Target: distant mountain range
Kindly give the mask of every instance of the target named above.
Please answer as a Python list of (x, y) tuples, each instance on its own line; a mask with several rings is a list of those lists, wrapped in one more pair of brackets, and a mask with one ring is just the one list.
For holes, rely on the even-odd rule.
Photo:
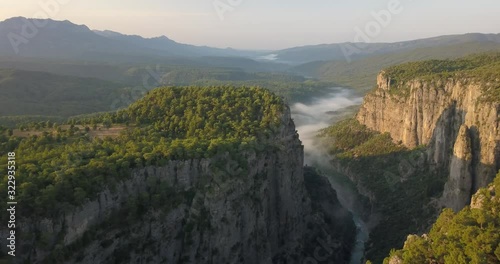
[(214, 48), (177, 43), (165, 36), (154, 38), (145, 38), (133, 35), (126, 35), (110, 31), (93, 31), (84, 25), (77, 25), (67, 21), (57, 21), (49, 19), (30, 19), (22, 17), (16, 17), (0, 22), (0, 56), (12, 56), (66, 59), (103, 60), (119, 60), (132, 61), (156, 59), (160, 57), (192, 57), (215, 56), (248, 57), (255, 56), (256, 52)]
[[(461, 35), (453, 35), (393, 43), (344, 43), (304, 46), (269, 52), (236, 50), (231, 48), (223, 49), (204, 46), (198, 46), (179, 43), (165, 36), (146, 38), (136, 35), (126, 35), (116, 32), (107, 30), (103, 31), (92, 30), (84, 25), (77, 25), (69, 21), (57, 21), (49, 19), (30, 19), (22, 17), (16, 17), (0, 22), (0, 56), (80, 60), (92, 61), (137, 62), (179, 59), (209, 57), (205, 60), (211, 61), (215, 57), (242, 57), (248, 59), (297, 65), (318, 61), (344, 61), (356, 60), (379, 55), (405, 52), (417, 49), (440, 47), (473, 43), (482, 43), (486, 45), (500, 44), (500, 34), (487, 34), (473, 33)], [(227, 66), (224, 61), (219, 66)]]
[[(165, 36), (146, 38), (136, 35), (126, 35), (108, 30), (102, 31), (92, 30), (84, 25), (77, 25), (69, 21), (44, 20), (16, 17), (0, 22), (0, 69), (13, 69), (24, 72), (13, 76), (31, 78), (32, 72), (44, 72), (58, 75), (51, 79), (56, 81), (59, 76), (68, 76), (82, 78), (95, 78), (104, 82), (99, 85), (116, 88), (108, 82), (119, 83), (123, 86), (144, 86), (144, 79), (149, 80), (155, 76), (161, 79), (168, 78), (173, 79), (165, 83), (186, 84), (214, 81), (220, 82), (224, 80), (233, 81), (239, 76), (258, 76), (253, 73), (266, 72), (285, 72), (301, 78), (305, 76), (340, 86), (353, 88), (363, 93), (372, 88), (377, 74), (381, 69), (404, 62), (432, 59), (457, 58), (475, 53), (500, 51), (500, 34), (486, 34), (474, 33), (459, 35), (453, 35), (393, 43), (339, 43), (297, 47), (275, 51), (247, 51), (199, 46), (179, 43)], [(73, 84), (82, 83), (81, 87), (77, 85), (71, 85), (76, 89), (89, 89), (86, 79), (72, 79)], [(17, 86), (31, 89), (31, 84), (23, 82)], [(277, 79), (273, 84), (278, 85), (283, 83)], [(4, 86), (0, 89), (13, 88)]]
[(392, 43), (348, 43), (328, 44), (308, 46), (298, 47), (277, 51), (273, 53), (276, 62), (284, 62), (294, 64), (301, 64), (316, 61), (339, 61), (354, 60), (374, 56), (393, 53), (397, 53), (426, 48), (452, 46), (473, 43), (496, 44), (500, 44), (500, 34), (492, 34), (470, 33), (469, 34), (441, 36), (437, 37), (407, 41)]

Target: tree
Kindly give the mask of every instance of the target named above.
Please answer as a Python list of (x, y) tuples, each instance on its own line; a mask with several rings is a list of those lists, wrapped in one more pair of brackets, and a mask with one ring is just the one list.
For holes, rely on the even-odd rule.
[(103, 122), (103, 126), (107, 129), (111, 128), (112, 123), (111, 122), (109, 119), (105, 119)]
[[(54, 136), (46, 130), (42, 136), (25, 138), (12, 137), (8, 139), (3, 135), (0, 152), (4, 153), (14, 150), (22, 155), (22, 164), (19, 168), (19, 186), (25, 186), (19, 199), (27, 204), (19, 213), (25, 215), (48, 216), (78, 205), (93, 197), (106, 186), (112, 186), (129, 175), (132, 169), (150, 165), (156, 166), (166, 164), (172, 159), (196, 159), (204, 157), (209, 158), (221, 152), (228, 152), (236, 161), (241, 161), (239, 154), (256, 145), (266, 148), (272, 138), (258, 136), (278, 123), (280, 111), (284, 106), (282, 100), (266, 90), (253, 88), (216, 87), (208, 88), (193, 87), (181, 88), (172, 87), (156, 89), (127, 108), (114, 113), (99, 114), (91, 118), (75, 118), (64, 125), (71, 125), (67, 131), (59, 125), (54, 126), (57, 132)], [(95, 131), (99, 122), (107, 128), (111, 127), (113, 121), (121, 124), (137, 121), (134, 126), (125, 130), (121, 137), (104, 139), (85, 137), (75, 132), (79, 125), (90, 123)], [(54, 197), (65, 197), (65, 201), (58, 201)], [(262, 119), (268, 120), (263, 127), (260, 126)], [(89, 126), (84, 126), (86, 132), (90, 131)], [(257, 100), (263, 105), (254, 105)], [(32, 126), (42, 124), (32, 122)], [(265, 109), (278, 109), (273, 112)], [(44, 121), (43, 126), (49, 126)]]
[(74, 194), (75, 204), (80, 205), (78, 204), (82, 204), (87, 196), (87, 194), (84, 189), (80, 187), (76, 187), (74, 190)]
[(497, 187), (500, 177), (500, 172), (496, 178), (493, 185), (487, 188), (480, 189), (476, 195), (482, 196), (483, 200), (488, 200), (490, 203), (484, 203), (481, 207), (472, 209), (467, 207), (456, 214), (450, 209), (445, 209), (441, 214), (426, 238), (417, 238), (410, 236), (405, 243), (405, 247), (402, 250), (394, 251), (390, 255), (402, 255), (405, 263), (497, 263), (500, 259), (500, 201), (497, 192), (492, 193), (490, 190)]

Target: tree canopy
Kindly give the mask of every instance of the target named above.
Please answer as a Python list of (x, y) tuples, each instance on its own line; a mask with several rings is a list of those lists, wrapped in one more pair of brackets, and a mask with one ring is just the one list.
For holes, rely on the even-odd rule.
[(500, 171), (493, 184), (486, 188), (480, 189), (473, 199), (472, 205), (455, 214), (451, 209), (444, 209), (432, 228), (428, 235), (420, 236), (409, 236), (403, 249), (391, 251), (390, 257), (385, 259), (384, 263), (389, 263), (390, 258), (396, 258), (402, 261), (402, 263), (428, 263), (461, 264), (500, 263), (500, 196)]
[[(248, 87), (244, 88), (228, 87), (169, 87), (152, 90), (146, 96), (127, 108), (114, 113), (106, 113), (91, 117), (73, 120), (71, 127), (64, 129), (58, 125), (38, 135), (22, 138), (14, 136), (7, 136), (5, 130), (0, 139), (0, 164), (6, 164), (7, 152), (16, 151), (16, 163), (23, 165), (18, 167), (16, 181), (18, 202), (23, 203), (21, 215), (55, 215), (69, 208), (80, 205), (107, 186), (111, 186), (129, 175), (132, 169), (152, 165), (164, 165), (170, 160), (181, 160), (210, 157), (220, 153), (239, 153), (247, 149), (261, 150), (268, 144), (273, 144), (270, 139), (279, 127), (285, 106), (281, 98), (264, 89)], [(115, 138), (93, 138), (88, 135), (92, 123), (109, 124), (110, 126), (128, 124), (128, 128)], [(0, 188), (8, 189), (6, 175), (0, 183)], [(88, 129), (79, 129), (75, 124), (89, 124)], [(6, 197), (1, 197), (0, 201), (5, 202)]]
[(484, 93), (481, 99), (487, 101), (500, 101), (500, 53), (486, 53), (484, 54), (475, 55), (453, 60), (431, 60), (415, 62), (411, 62), (395, 66), (390, 67), (385, 70), (385, 74), (391, 79), (391, 83), (396, 86), (395, 89), (391, 88), (392, 92), (407, 95), (408, 86), (404, 85), (409, 81), (416, 79), (434, 82), (442, 80), (446, 81), (449, 77), (466, 82), (481, 82)]

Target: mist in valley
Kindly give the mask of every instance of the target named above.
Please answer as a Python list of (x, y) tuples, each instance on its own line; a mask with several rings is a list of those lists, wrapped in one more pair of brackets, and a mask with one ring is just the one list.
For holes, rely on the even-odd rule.
[(321, 150), (316, 139), (318, 131), (331, 125), (340, 120), (354, 115), (358, 107), (362, 102), (362, 97), (353, 92), (352, 90), (344, 88), (331, 88), (331, 92), (328, 97), (322, 98), (314, 98), (310, 104), (298, 103), (291, 106), (292, 115), (301, 140), (305, 148), (305, 164), (311, 165), (318, 162), (318, 159), (324, 156), (323, 150)]
[(320, 170), (322, 174), (328, 177), (334, 189), (336, 190), (338, 198), (343, 207), (347, 208), (353, 215), (353, 220), (358, 228), (358, 232), (356, 236), (356, 243), (353, 249), (350, 264), (361, 264), (364, 254), (364, 245), (368, 238), (369, 231), (367, 225), (363, 220), (361, 216), (363, 209), (355, 186), (346, 178), (334, 172), (328, 155), (327, 150), (317, 136), (320, 130), (325, 128), (341, 120), (354, 116), (359, 107), (362, 102), (362, 97), (349, 89), (337, 87), (338, 88), (331, 88), (331, 92), (328, 97), (318, 98), (313, 99), (310, 104), (298, 103), (291, 106), (292, 115), (301, 140), (304, 146), (304, 161), (305, 165), (312, 166)]

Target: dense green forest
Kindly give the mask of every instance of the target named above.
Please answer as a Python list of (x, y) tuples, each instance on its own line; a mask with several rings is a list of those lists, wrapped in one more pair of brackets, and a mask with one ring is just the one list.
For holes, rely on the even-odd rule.
[(298, 102), (305, 103), (310, 103), (315, 98), (319, 98), (323, 96), (328, 96), (331, 92), (331, 87), (339, 87), (335, 83), (312, 80), (298, 81), (274, 79), (255, 79), (257, 80), (237, 81), (202, 80), (194, 82), (194, 85), (199, 86), (218, 86), (222, 85), (243, 86), (254, 86), (263, 87), (284, 98), (289, 103), (294, 103)]
[(360, 185), (369, 187), (368, 191), (377, 199), (365, 204), (367, 208), (373, 208), (381, 216), (378, 224), (370, 233), (369, 247), (367, 253), (367, 258), (377, 263), (381, 262), (391, 249), (402, 244), (410, 230), (424, 230), (429, 223), (427, 221), (434, 219), (435, 208), (422, 207), (422, 204), (427, 204), (434, 197), (438, 197), (446, 180), (445, 174), (438, 171), (429, 171), (429, 165), (425, 163), (425, 153), (422, 148), (410, 150), (404, 146), (393, 143), (391, 136), (387, 133), (380, 133), (369, 129), (352, 118), (340, 122), (321, 131), (319, 135), (335, 162), (337, 162), (352, 175), (363, 175), (355, 179)]
[[(18, 168), (17, 174), (23, 176), (17, 178), (17, 200), (23, 204), (18, 214), (53, 216), (79, 205), (95, 195), (106, 186), (110, 187), (130, 174), (131, 169), (152, 165), (164, 165), (170, 160), (186, 160), (196, 158), (206, 158), (222, 153), (242, 153), (246, 150), (260, 151), (273, 149), (272, 137), (279, 127), (285, 106), (281, 98), (264, 89), (256, 88), (236, 88), (228, 86), (224, 87), (169, 87), (152, 90), (144, 97), (127, 108), (114, 113), (108, 113), (75, 121), (86, 126), (84, 130), (72, 125), (65, 128), (59, 125), (48, 124), (41, 134), (23, 138), (9, 135), (4, 129), (0, 136), (0, 163), (6, 164), (6, 153), (16, 151), (16, 162), (24, 164)], [(94, 122), (101, 122), (110, 126), (119, 126), (126, 127), (118, 137), (94, 138), (88, 135)], [(6, 189), (8, 178), (3, 176), (0, 187)], [(0, 202), (5, 202), (6, 197), (1, 197)], [(236, 158), (240, 155), (232, 155)]]
[(390, 91), (401, 94), (407, 94), (405, 83), (416, 78), (423, 80), (435, 82), (453, 77), (455, 79), (470, 82), (480, 82), (484, 84), (482, 86), (485, 91), (481, 99), (489, 101), (500, 100), (500, 53), (490, 53), (488, 54), (475, 55), (453, 60), (432, 60), (407, 63), (391, 67), (385, 70), (386, 75), (391, 79), (391, 84), (395, 85)]
[(4, 118), (7, 116), (33, 115), (42, 116), (52, 116), (67, 117), (83, 113), (108, 110), (114, 99), (117, 98), (124, 85), (117, 83), (95, 79), (48, 74), (50, 73), (0, 69), (0, 115)]
[(383, 262), (388, 264), (390, 258), (399, 259), (401, 263), (422, 263), (465, 264), (500, 263), (500, 196), (500, 172), (494, 182), (490, 187), (480, 189), (473, 199), (472, 205), (465, 208), (456, 214), (450, 209), (444, 209), (429, 233), (423, 236), (409, 236), (403, 249), (391, 251), (390, 257)]
[(46, 123), (47, 121), (52, 122), (62, 123), (66, 121), (66, 119), (62, 117), (56, 116), (29, 115), (23, 115), (21, 116), (0, 116), (0, 126), (3, 126), (11, 128), (15, 128), (21, 126), (25, 126), (29, 124), (40, 123)]
[(114, 111), (127, 106), (143, 96), (148, 91), (158, 86), (174, 85), (178, 86), (191, 85), (200, 87), (221, 86), (225, 85), (236, 86), (254, 86), (265, 87), (290, 102), (306, 102), (310, 98), (327, 94), (335, 83), (309, 80), (301, 76), (284, 73), (258, 72), (248, 72), (234, 68), (223, 68), (158, 65), (158, 67), (140, 66), (132, 66), (121, 68), (105, 67), (101, 64), (102, 71), (109, 71), (113, 81), (62, 75), (41, 72), (14, 70), (10, 69), (0, 70), (0, 125), (14, 127), (31, 122), (52, 121), (60, 121), (69, 117), (98, 112)]
[(320, 81), (313, 79), (307, 79), (301, 76), (288, 73), (272, 72), (246, 72), (240, 69), (224, 68), (174, 68), (168, 67), (160, 70), (163, 74), (158, 82), (163, 85), (171, 85), (218, 86), (224, 85), (239, 86), (255, 86), (264, 87), (291, 102), (306, 102), (311, 98), (328, 94), (329, 88), (339, 86), (334, 83), (329, 81)]

